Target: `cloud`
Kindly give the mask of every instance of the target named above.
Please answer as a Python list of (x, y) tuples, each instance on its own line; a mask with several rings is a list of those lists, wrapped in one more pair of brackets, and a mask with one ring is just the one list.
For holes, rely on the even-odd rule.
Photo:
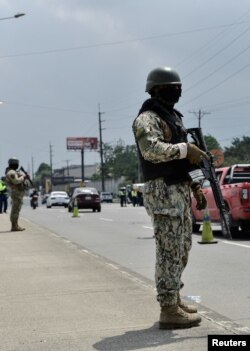
[(0, 0), (0, 6), (2, 7), (9, 8), (7, 9), (11, 8), (10, 4), (8, 0)]
[(127, 34), (127, 31), (125, 31), (122, 21), (119, 17), (115, 17), (105, 10), (92, 7), (93, 8), (87, 8), (85, 5), (83, 9), (81, 6), (71, 6), (59, 4), (52, 9), (50, 5), (50, 10), (57, 19), (65, 22), (77, 24), (83, 29), (81, 30), (86, 30), (91, 33), (103, 37), (116, 37), (118, 33), (118, 35)]

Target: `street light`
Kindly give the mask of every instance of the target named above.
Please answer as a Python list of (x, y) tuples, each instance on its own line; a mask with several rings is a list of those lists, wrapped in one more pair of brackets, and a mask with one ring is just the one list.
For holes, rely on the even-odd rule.
[(17, 18), (21, 17), (25, 15), (25, 13), (18, 13), (13, 16), (8, 17), (4, 17), (0, 18), (0, 20), (5, 20), (10, 19)]
[(18, 13), (14, 15), (14, 18), (18, 18), (23, 16), (26, 14), (24, 13)]

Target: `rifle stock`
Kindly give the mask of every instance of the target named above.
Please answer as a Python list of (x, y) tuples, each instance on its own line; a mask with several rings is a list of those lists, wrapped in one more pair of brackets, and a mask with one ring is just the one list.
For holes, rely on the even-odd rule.
[(230, 228), (230, 220), (229, 213), (223, 198), (218, 180), (216, 176), (215, 169), (213, 163), (213, 156), (208, 151), (206, 143), (201, 128), (191, 128), (187, 130), (191, 136), (198, 147), (205, 152), (206, 152), (209, 157), (209, 159), (202, 158), (202, 161), (200, 167), (206, 179), (209, 179), (216, 205), (220, 212), (222, 231), (223, 236), (229, 239), (232, 239)]

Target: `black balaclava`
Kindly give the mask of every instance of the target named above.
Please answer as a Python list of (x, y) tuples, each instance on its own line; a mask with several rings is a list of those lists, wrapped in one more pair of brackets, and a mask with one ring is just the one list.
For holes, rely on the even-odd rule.
[(19, 163), (12, 163), (14, 164), (10, 164), (9, 169), (16, 170), (18, 169), (19, 165)]
[(180, 86), (177, 90), (176, 85), (167, 85), (165, 86), (160, 88), (157, 92), (155, 97), (157, 98), (161, 101), (166, 105), (173, 108), (173, 107), (179, 100), (182, 91), (181, 86)]

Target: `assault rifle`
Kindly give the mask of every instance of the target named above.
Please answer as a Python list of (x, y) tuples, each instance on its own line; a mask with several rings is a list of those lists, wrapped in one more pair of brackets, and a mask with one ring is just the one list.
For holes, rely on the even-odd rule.
[(229, 239), (232, 239), (230, 228), (230, 216), (222, 195), (219, 183), (218, 181), (213, 163), (213, 158), (212, 154), (208, 151), (206, 143), (201, 128), (191, 128), (186, 131), (190, 134), (196, 145), (208, 155), (208, 159), (202, 157), (202, 161), (201, 162), (200, 167), (205, 178), (209, 180), (211, 186), (215, 201), (216, 205), (220, 212), (222, 231), (223, 236)]
[(35, 188), (35, 187), (31, 179), (30, 178), (29, 174), (25, 171), (23, 167), (20, 167), (20, 170), (26, 175), (27, 179), (32, 187)]

